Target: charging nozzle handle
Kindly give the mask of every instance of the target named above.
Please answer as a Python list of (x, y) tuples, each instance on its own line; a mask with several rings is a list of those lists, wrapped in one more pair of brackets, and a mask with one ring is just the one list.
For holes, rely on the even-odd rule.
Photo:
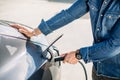
[(64, 57), (60, 56), (54, 59), (55, 62), (59, 61), (63, 61), (65, 59), (65, 55)]

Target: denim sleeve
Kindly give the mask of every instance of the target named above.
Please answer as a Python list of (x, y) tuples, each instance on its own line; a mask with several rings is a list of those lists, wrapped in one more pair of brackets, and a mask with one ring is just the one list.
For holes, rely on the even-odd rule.
[(71, 7), (65, 10), (62, 10), (62, 11), (51, 18), (49, 20), (45, 21), (44, 22), (43, 18), (39, 26), (37, 27), (46, 35), (59, 28), (71, 22), (76, 19), (80, 18), (82, 16), (86, 13), (88, 12), (88, 10), (87, 1), (85, 0), (77, 0)]
[(93, 46), (81, 48), (80, 51), (83, 59), (86, 63), (91, 61), (95, 62), (104, 60), (110, 58), (119, 54), (120, 54), (120, 19), (119, 19), (112, 30), (111, 31), (110, 38), (108, 38), (108, 39), (103, 41), (99, 43), (94, 44)]

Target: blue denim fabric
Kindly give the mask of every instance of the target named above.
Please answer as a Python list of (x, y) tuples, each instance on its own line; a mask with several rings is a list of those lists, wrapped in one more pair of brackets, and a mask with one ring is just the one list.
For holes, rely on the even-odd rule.
[(92, 61), (96, 70), (96, 73), (99, 75), (116, 78), (120, 78), (120, 0), (77, 0), (71, 7), (65, 10), (63, 10), (59, 13), (54, 16), (50, 19), (46, 21), (42, 20), (39, 26), (37, 27), (46, 35), (57, 29), (79, 18), (85, 14), (89, 11), (91, 19), (92, 30), (94, 41), (92, 46), (86, 47), (80, 49), (80, 53), (82, 56), (83, 60), (87, 63)]

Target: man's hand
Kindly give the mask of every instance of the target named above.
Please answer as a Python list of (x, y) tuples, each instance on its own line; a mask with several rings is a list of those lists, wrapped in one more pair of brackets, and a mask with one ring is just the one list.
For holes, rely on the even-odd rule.
[(26, 37), (31, 38), (33, 36), (34, 36), (38, 35), (42, 33), (38, 28), (34, 29), (34, 31), (30, 31), (23, 27), (23, 26), (16, 24), (12, 24), (11, 26), (17, 29), (18, 29), (18, 31), (26, 36)]
[(61, 56), (65, 56), (65, 58), (63, 62), (64, 63), (76, 64), (79, 60), (77, 59), (75, 55), (76, 55), (76, 51), (72, 51), (68, 53), (66, 53), (63, 55)]

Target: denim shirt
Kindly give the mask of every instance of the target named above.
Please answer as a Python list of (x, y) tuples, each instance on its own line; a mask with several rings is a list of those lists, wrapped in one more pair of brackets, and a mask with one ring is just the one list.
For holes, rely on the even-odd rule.
[(85, 47), (80, 49), (80, 53), (82, 56), (83, 60), (87, 63), (92, 61), (93, 63), (94, 68), (96, 69), (96, 73), (100, 76), (105, 76), (109, 77), (118, 78), (120, 79), (120, 0), (77, 0), (72, 6), (65, 10), (63, 10), (59, 13), (54, 16), (45, 22), (42, 18), (42, 20), (38, 28), (46, 35), (59, 28), (79, 18), (88, 12), (90, 13), (91, 22), (94, 41), (92, 46)]

